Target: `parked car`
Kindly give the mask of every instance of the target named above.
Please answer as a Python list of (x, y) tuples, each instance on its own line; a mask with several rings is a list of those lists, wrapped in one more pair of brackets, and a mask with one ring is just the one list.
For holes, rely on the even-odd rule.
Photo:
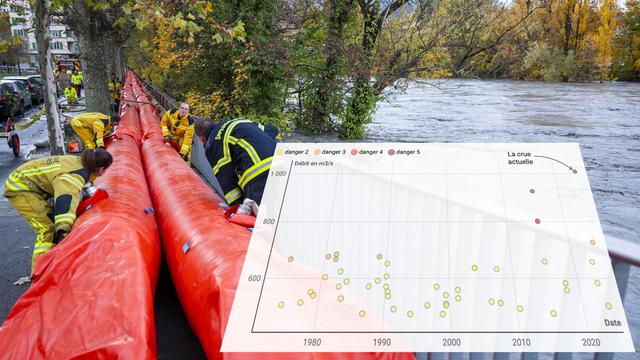
[(18, 114), (24, 114), (26, 107), (32, 106), (31, 99), (31, 94), (27, 88), (19, 81), (15, 80), (6, 80), (2, 79), (4, 80), (0, 80), (0, 84), (8, 84), (13, 88), (13, 92), (18, 94), (19, 98), (19, 109)]
[(18, 113), (20, 109), (19, 106), (18, 95), (14, 93), (14, 90), (12, 86), (8, 84), (4, 84), (0, 83), (0, 119), (4, 121), (8, 118), (13, 116), (13, 114)]
[(16, 80), (22, 82), (27, 88), (31, 94), (31, 102), (34, 104), (38, 104), (42, 102), (44, 98), (43, 93), (43, 87), (41, 83), (36, 80), (35, 76), (9, 76), (4, 78), (3, 80)]

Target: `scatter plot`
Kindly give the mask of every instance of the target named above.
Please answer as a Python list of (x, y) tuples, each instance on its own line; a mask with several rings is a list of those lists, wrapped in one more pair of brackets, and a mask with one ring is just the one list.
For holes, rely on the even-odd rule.
[[(278, 145), (243, 268), (222, 345), (222, 351), (281, 352), (508, 352), (519, 351), (552, 352), (633, 351), (633, 346), (599, 220), (578, 146), (574, 144), (411, 144), (286, 143)], [(580, 338), (600, 338), (602, 346), (585, 348)], [(461, 346), (443, 347), (441, 339), (460, 339)], [(373, 346), (371, 338), (391, 339), (390, 346)], [(512, 338), (531, 339), (531, 345), (514, 347)], [(319, 346), (304, 346), (304, 339), (321, 339)]]

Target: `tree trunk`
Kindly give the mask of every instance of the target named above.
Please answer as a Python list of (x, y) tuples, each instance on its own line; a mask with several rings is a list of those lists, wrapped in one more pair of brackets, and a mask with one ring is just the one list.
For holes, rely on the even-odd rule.
[(322, 132), (327, 132), (329, 129), (331, 109), (333, 104), (332, 98), (338, 90), (338, 86), (337, 82), (339, 61), (343, 53), (343, 43), (342, 39), (345, 26), (349, 18), (349, 13), (351, 10), (352, 0), (330, 0), (330, 13), (328, 27), (328, 34), (325, 45), (325, 65), (323, 70), (322, 77), (316, 89), (316, 101), (313, 105), (312, 113), (313, 119), (313, 129)]
[(54, 80), (53, 67), (51, 59), (51, 51), (49, 46), (50, 36), (49, 28), (50, 20), (50, 1), (36, 1), (35, 28), (35, 33), (38, 51), (38, 58), (44, 85), (45, 98), (45, 112), (47, 121), (49, 142), (51, 155), (60, 155), (64, 154), (64, 142), (57, 104), (56, 88)]
[(80, 51), (80, 58), (83, 66), (84, 88), (84, 94), (88, 112), (98, 112), (109, 114), (110, 110), (110, 98), (107, 84), (108, 76), (104, 58), (104, 44), (102, 35), (98, 33), (98, 25), (95, 13), (89, 9), (86, 1), (82, 0), (75, 0), (73, 7), (73, 14), (70, 15), (69, 24), (77, 37)]
[(342, 122), (339, 134), (340, 138), (355, 139), (364, 137), (364, 125), (370, 122), (372, 113), (375, 109), (377, 95), (374, 90), (370, 82), (371, 78), (374, 48), (379, 36), (384, 18), (387, 14), (379, 14), (381, 1), (377, 0), (361, 9), (364, 17), (361, 60), (357, 66), (353, 90), (347, 112), (347, 116)]

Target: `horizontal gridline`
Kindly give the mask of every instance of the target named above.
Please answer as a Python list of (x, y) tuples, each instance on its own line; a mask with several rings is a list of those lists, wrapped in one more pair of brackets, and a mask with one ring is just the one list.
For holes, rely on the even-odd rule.
[[(532, 221), (500, 220), (453, 220), (449, 221), (439, 220), (296, 220), (280, 220), (281, 224), (288, 223), (286, 224), (307, 223), (384, 223), (463, 223), (492, 224), (497, 223), (530, 224)], [(550, 220), (544, 220), (545, 223), (574, 224), (599, 224), (598, 222), (588, 221), (572, 221)]]
[[(501, 280), (505, 279), (514, 280), (609, 280), (609, 277), (520, 277), (504, 276), (488, 277), (484, 276), (472, 277), (455, 277), (444, 276), (440, 277), (392, 277), (384, 282), (388, 282), (391, 280), (436, 280), (448, 279), (455, 280), (453, 279), (464, 280)], [(322, 278), (320, 277), (290, 277), (268, 276), (267, 278), (271, 280), (317, 280)], [(353, 280), (368, 280), (375, 279), (375, 277), (350, 277), (330, 277), (330, 279), (337, 280), (342, 280), (346, 279)], [(382, 284), (376, 284), (377, 286)]]
[(251, 333), (296, 334), (298, 333), (303, 334), (307, 334), (322, 333), (327, 334), (331, 333), (336, 334), (414, 334), (472, 334), (476, 333), (481, 334), (624, 334), (624, 331), (520, 331), (516, 330), (510, 331), (265, 331), (251, 330)]
[[(348, 172), (338, 171), (340, 172), (324, 174), (324, 176), (343, 175), (386, 175), (390, 176), (407, 175), (429, 175), (454, 176), (458, 175), (462, 176), (477, 175), (482, 175), (489, 176), (487, 175), (500, 176), (519, 176), (523, 175), (534, 176), (546, 175), (547, 176), (574, 176), (576, 175), (570, 172), (564, 173), (559, 173), (537, 172), (531, 173), (527, 172), (507, 173), (502, 172), (494, 173), (463, 172), (418, 172), (414, 173), (398, 172), (377, 172), (373, 173), (365, 172)], [(295, 176), (318, 176), (318, 173), (308, 172), (301, 172), (298, 167), (296, 169)]]

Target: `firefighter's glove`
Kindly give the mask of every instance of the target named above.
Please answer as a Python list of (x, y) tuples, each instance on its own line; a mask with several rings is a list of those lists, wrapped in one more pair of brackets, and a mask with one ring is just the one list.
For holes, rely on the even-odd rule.
[(62, 230), (57, 230), (54, 237), (54, 243), (57, 244), (61, 242), (68, 234), (66, 231)]

